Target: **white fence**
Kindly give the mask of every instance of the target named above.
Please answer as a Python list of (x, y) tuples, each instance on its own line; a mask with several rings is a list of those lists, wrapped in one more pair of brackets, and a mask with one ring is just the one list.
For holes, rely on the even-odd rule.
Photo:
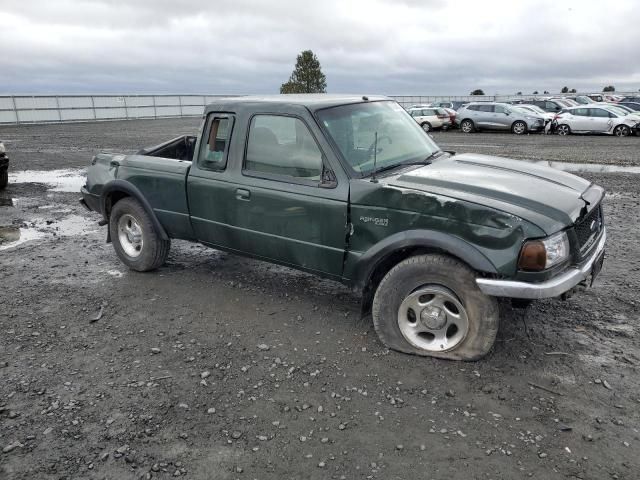
[[(94, 121), (197, 116), (201, 115), (205, 106), (223, 95), (168, 94), (168, 95), (68, 95), (0, 95), (0, 125), (60, 122)], [(501, 101), (539, 97), (548, 97), (548, 95), (445, 96), (390, 96), (404, 107), (440, 101)], [(630, 93), (627, 95), (637, 95), (637, 93)]]
[(197, 116), (202, 114), (204, 106), (222, 95), (94, 95), (90, 96), (74, 95), (37, 95), (29, 96), (15, 95), (13, 96), (0, 96), (0, 124), (12, 124), (87, 121), (130, 119), (142, 119), (172, 117)]

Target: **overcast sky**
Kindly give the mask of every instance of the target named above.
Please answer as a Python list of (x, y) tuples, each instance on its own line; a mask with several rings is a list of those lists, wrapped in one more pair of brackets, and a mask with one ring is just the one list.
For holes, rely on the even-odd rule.
[(313, 49), (327, 77), (328, 92), (400, 94), (468, 94), (472, 89), (482, 88), (487, 94), (544, 91), (557, 92), (562, 87), (601, 91), (604, 85), (613, 84), (618, 91), (640, 89), (640, 7), (637, 0), (534, 0), (334, 0), (126, 0), (0, 0), (0, 93), (144, 93), (278, 93), (280, 84), (288, 79), (300, 50)]

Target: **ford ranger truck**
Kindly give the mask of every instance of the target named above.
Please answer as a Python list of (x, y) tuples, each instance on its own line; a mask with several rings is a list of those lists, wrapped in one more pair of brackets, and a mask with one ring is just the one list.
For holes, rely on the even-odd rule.
[(185, 135), (131, 155), (100, 153), (91, 160), (82, 201), (89, 209), (100, 213), (118, 258), (135, 271), (150, 271), (164, 265), (172, 239), (180, 239), (298, 269), (341, 282), (361, 293), (363, 313), (371, 313), (380, 341), (393, 350), (420, 355), (462, 360), (479, 360), (494, 344), (499, 323), (498, 297), (523, 301), (564, 296), (582, 284), (592, 283), (603, 263), (606, 234), (602, 209), (603, 189), (579, 177), (531, 162), (477, 154), (459, 154), (441, 150), (399, 104), (384, 96), (284, 95), (280, 96), (220, 98), (206, 108), (198, 136)]

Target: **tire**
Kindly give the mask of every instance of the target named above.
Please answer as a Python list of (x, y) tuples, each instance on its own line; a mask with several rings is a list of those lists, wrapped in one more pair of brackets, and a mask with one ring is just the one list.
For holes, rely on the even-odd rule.
[(461, 131), (465, 133), (473, 133), (475, 130), (475, 126), (472, 120), (466, 119), (461, 122), (460, 127)]
[(558, 135), (565, 136), (571, 134), (571, 130), (569, 126), (565, 124), (561, 124), (556, 127), (556, 132)]
[(521, 121), (517, 121), (513, 123), (511, 130), (513, 134), (519, 135), (526, 134), (528, 130), (526, 123)]
[(432, 127), (430, 123), (428, 122), (423, 122), (421, 125), (422, 129), (426, 132), (428, 132), (432, 131)]
[(164, 264), (170, 249), (170, 240), (163, 240), (155, 229), (150, 217), (138, 201), (130, 197), (126, 197), (115, 204), (112, 209), (109, 221), (109, 229), (114, 248), (121, 261), (131, 269), (140, 272), (150, 271), (158, 268)]
[(8, 184), (8, 169), (4, 168), (5, 169), (0, 169), (0, 190), (1, 190), (5, 189)]
[(631, 129), (626, 125), (619, 125), (614, 128), (613, 133), (615, 136), (619, 136), (624, 137), (629, 136), (631, 133)]
[[(445, 359), (471, 361), (480, 359), (488, 353), (494, 344), (499, 324), (499, 310), (497, 300), (482, 293), (477, 285), (475, 272), (457, 259), (441, 254), (412, 256), (399, 263), (386, 274), (375, 293), (372, 308), (374, 326), (382, 343), (391, 349), (406, 353)], [(413, 311), (413, 323), (410, 306), (417, 301), (423, 309), (420, 313)], [(442, 308), (434, 307), (439, 301)], [(458, 316), (451, 315), (457, 310)], [(437, 324), (428, 325), (431, 321)]]

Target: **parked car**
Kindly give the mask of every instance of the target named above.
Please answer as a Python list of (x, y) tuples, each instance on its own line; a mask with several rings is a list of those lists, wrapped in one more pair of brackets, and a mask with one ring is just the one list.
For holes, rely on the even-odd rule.
[(6, 148), (2, 141), (0, 141), (0, 190), (6, 188), (8, 181), (8, 172), (9, 158), (6, 153)]
[(603, 262), (606, 236), (602, 206), (604, 189), (577, 176), (530, 162), (477, 154), (458, 154), (442, 151), (401, 106), (387, 97), (354, 97), (331, 95), (220, 98), (206, 108), (199, 136), (183, 136), (137, 154), (99, 153), (92, 159), (82, 191), (82, 203), (100, 214), (118, 258), (133, 271), (149, 271), (164, 265), (173, 239), (196, 241), (211, 247), (284, 265), (342, 282), (362, 294), (363, 313), (371, 312), (375, 328), (386, 347), (413, 354), (460, 360), (478, 360), (492, 348), (499, 327), (498, 297), (532, 299), (557, 297), (598, 276)]
[(462, 106), (469, 102), (463, 101), (439, 101), (441, 102), (436, 102), (432, 103), (432, 106), (446, 108), (456, 111)]
[(559, 112), (564, 109), (573, 106), (558, 99), (536, 99), (529, 102), (527, 104), (535, 105), (539, 107), (543, 110), (547, 112), (555, 113)]
[(442, 111), (443, 109), (447, 115), (448, 113), (451, 124), (449, 128), (457, 126), (455, 120), (457, 115), (457, 111), (453, 109), (445, 107), (442, 107)]
[(560, 103), (568, 107), (581, 105), (581, 104), (573, 99), (566, 97), (551, 97), (550, 100), (558, 101)]
[(424, 131), (428, 132), (434, 129), (439, 129), (441, 128), (446, 129), (452, 126), (449, 115), (444, 109), (431, 107), (422, 107), (418, 108), (412, 108), (407, 111), (423, 129)]
[(592, 133), (609, 134), (619, 136), (627, 136), (638, 131), (640, 127), (640, 117), (635, 117), (622, 110), (618, 110), (614, 107), (598, 104), (597, 106), (593, 105), (576, 107), (566, 109), (559, 113), (554, 120), (556, 126), (555, 131), (560, 135), (567, 135), (573, 133)]
[(535, 105), (525, 104), (514, 105), (514, 108), (519, 109), (523, 109), (542, 117), (545, 121), (545, 124), (551, 121), (555, 118), (555, 114), (545, 111), (539, 107)]
[(640, 103), (640, 96), (628, 96), (621, 99), (621, 102), (631, 102)]
[(515, 108), (516, 107), (505, 103), (485, 102), (474, 102), (462, 108), (457, 112), (456, 123), (464, 133), (469, 133), (481, 130), (503, 130), (510, 131), (515, 134), (524, 134), (530, 132), (538, 132), (544, 129), (545, 124), (544, 120), (540, 115), (530, 112), (524, 112)]
[(584, 95), (576, 95), (578, 96), (565, 97), (572, 100), (578, 104), (588, 104), (593, 103), (592, 99)]
[(603, 95), (599, 94), (588, 94), (587, 97), (596, 102), (603, 102), (604, 100), (604, 99)]
[(631, 109), (635, 111), (640, 111), (640, 102), (624, 101), (621, 102), (617, 104), (619, 106), (623, 106)]

